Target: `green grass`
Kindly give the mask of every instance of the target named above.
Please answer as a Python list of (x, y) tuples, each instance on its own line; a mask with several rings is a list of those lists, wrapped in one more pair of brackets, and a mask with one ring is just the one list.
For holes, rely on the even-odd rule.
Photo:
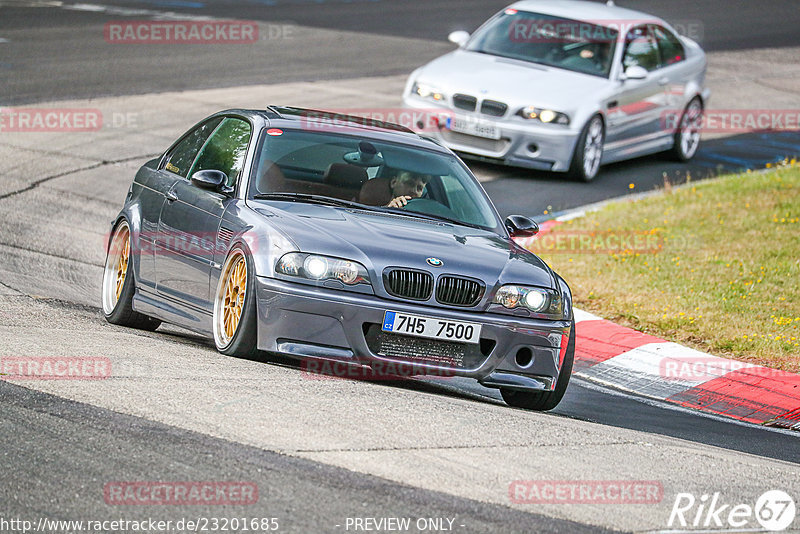
[[(800, 169), (793, 161), (768, 172), (732, 175), (678, 189), (665, 188), (664, 193), (635, 201), (613, 202), (601, 210), (560, 225), (542, 238), (537, 252), (570, 283), (578, 307), (633, 328), (713, 354), (800, 373)], [(573, 236), (591, 236), (592, 247), (565, 245), (556, 253), (546, 250), (560, 239), (564, 245)], [(644, 245), (612, 250), (616, 237), (638, 236)]]

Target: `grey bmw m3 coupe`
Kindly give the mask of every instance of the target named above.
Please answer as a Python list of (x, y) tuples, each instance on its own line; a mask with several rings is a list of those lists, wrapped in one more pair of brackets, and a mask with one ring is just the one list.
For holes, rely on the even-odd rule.
[(229, 110), (212, 115), (190, 129), (159, 157), (142, 165), (131, 185), (121, 211), (112, 223), (102, 284), (102, 310), (110, 323), (153, 330), (165, 321), (210, 337), (223, 355), (247, 356), (263, 351), (315, 362), (325, 361), (363, 369), (383, 369), (395, 374), (469, 377), (500, 392), (510, 406), (546, 411), (559, 404), (569, 381), (576, 346), (571, 292), (566, 282), (535, 255), (516, 244), (513, 238), (531, 236), (539, 230), (534, 222), (519, 215), (502, 220), (476, 178), (453, 152), (400, 126), (354, 117), (289, 107), (269, 107), (264, 110)]

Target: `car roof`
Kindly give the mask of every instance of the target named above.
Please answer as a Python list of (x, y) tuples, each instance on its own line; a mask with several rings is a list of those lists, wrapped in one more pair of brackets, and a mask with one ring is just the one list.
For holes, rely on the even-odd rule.
[(600, 25), (606, 25), (602, 22), (637, 21), (665, 24), (663, 20), (658, 17), (642, 12), (600, 2), (592, 2), (581, 0), (521, 0), (509, 6), (511, 8), (575, 20), (585, 20)]
[(362, 138), (393, 142), (427, 149), (445, 153), (451, 153), (435, 141), (422, 137), (404, 126), (374, 119), (340, 112), (326, 111), (306, 108), (285, 106), (269, 106), (262, 110), (248, 109), (231, 109), (220, 112), (214, 115), (236, 114), (259, 117), (266, 120), (269, 127), (292, 129), (304, 129), (310, 131), (325, 131)]

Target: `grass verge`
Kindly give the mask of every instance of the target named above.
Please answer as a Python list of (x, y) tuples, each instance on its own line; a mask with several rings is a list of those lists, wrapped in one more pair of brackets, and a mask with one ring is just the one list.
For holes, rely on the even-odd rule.
[(562, 223), (540, 238), (530, 247), (567, 280), (573, 290), (576, 306), (626, 326), (717, 355), (794, 372), (800, 372), (800, 166), (787, 164), (769, 172), (733, 175), (676, 189), (665, 188), (664, 193), (634, 201), (617, 201), (587, 216)]

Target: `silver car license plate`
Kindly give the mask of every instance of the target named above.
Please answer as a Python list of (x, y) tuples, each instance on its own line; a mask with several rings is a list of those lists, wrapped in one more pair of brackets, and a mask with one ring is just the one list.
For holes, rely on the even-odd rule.
[(476, 119), (465, 117), (452, 117), (447, 119), (448, 128), (455, 132), (496, 140), (501, 138), (501, 134), (499, 128), (494, 124)]
[(475, 344), (479, 343), (481, 328), (479, 324), (406, 314), (392, 311), (385, 311), (382, 329), (383, 331), (414, 336), (450, 341)]

